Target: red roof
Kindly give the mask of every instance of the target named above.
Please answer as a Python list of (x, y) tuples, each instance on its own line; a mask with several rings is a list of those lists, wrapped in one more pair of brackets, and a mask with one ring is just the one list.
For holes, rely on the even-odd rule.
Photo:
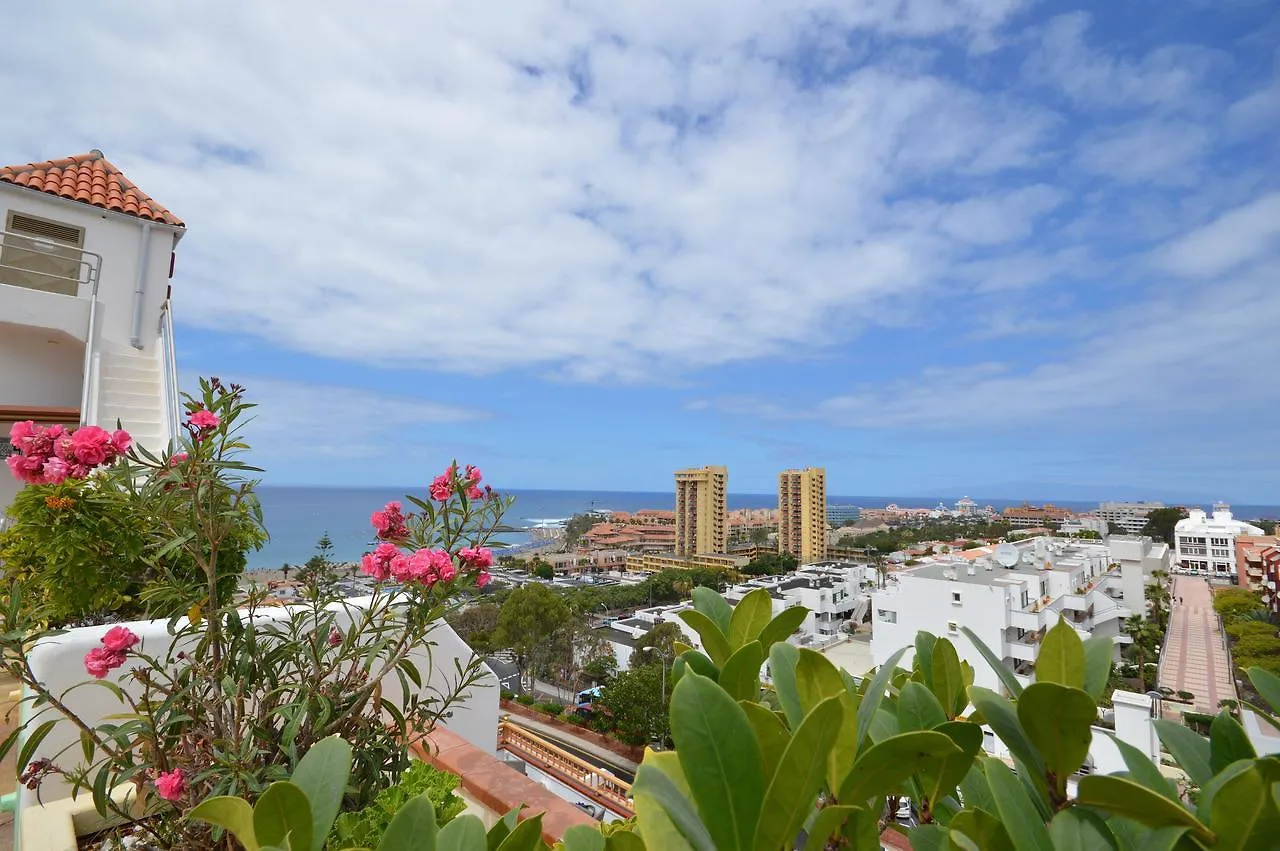
[(184, 228), (182, 221), (131, 182), (117, 167), (107, 160), (101, 151), (95, 149), (87, 153), (54, 160), (0, 168), (0, 182), (10, 183), (144, 219)]

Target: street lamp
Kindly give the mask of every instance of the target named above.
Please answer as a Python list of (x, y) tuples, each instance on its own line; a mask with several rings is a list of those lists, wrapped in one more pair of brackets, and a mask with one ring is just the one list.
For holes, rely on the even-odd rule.
[[(663, 730), (663, 742), (665, 747), (666, 733), (665, 729), (666, 709), (665, 684), (666, 665), (663, 657), (659, 654), (659, 660), (661, 672), (661, 694), (660, 704), (663, 714), (664, 721)], [(643, 646), (639, 650), (660, 654), (659, 648), (654, 646)]]

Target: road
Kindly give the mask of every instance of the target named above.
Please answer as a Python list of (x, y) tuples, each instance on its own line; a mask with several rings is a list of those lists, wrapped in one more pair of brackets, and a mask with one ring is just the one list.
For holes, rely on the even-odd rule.
[(537, 721), (514, 715), (507, 715), (506, 720), (549, 742), (598, 768), (604, 769), (625, 782), (632, 783), (637, 765), (633, 762), (586, 741), (571, 737), (555, 728)]

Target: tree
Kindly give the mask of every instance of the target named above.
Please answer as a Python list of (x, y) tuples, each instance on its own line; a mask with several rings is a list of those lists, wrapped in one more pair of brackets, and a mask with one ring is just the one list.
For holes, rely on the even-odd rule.
[(326, 587), (335, 582), (337, 578), (334, 569), (333, 544), (326, 530), (318, 540), (316, 546), (316, 554), (312, 556), (298, 572), (298, 579), (309, 585), (320, 587)]
[(510, 649), (516, 656), (516, 662), (521, 674), (522, 682), (527, 682), (526, 675), (539, 663), (544, 663), (549, 659), (550, 639), (571, 615), (571, 609), (564, 599), (541, 583), (531, 583), (512, 591), (503, 604), (498, 619), (493, 641), (493, 647)]
[(467, 644), (478, 653), (485, 655), (493, 653), (495, 635), (501, 610), (499, 606), (491, 601), (486, 600), (469, 605), (447, 617), (450, 625)]
[(787, 553), (765, 553), (752, 560), (741, 571), (750, 575), (778, 575), (793, 571), (798, 567), (798, 562), (794, 555)]
[(1147, 514), (1147, 522), (1143, 529), (1143, 534), (1164, 542), (1171, 546), (1175, 545), (1174, 536), (1175, 526), (1178, 521), (1187, 517), (1187, 511), (1182, 508), (1173, 507), (1154, 509)]
[(1166, 629), (1171, 600), (1170, 588), (1162, 582), (1158, 581), (1145, 586), (1144, 595), (1152, 617), (1162, 633)]
[(597, 522), (596, 518), (586, 514), (576, 514), (566, 522), (564, 533), (564, 546), (566, 550), (575, 547), (579, 541), (591, 528)]
[(1149, 656), (1155, 656), (1163, 638), (1163, 633), (1153, 621), (1146, 620), (1140, 615), (1136, 614), (1126, 618), (1122, 630), (1134, 640), (1130, 651), (1137, 664), (1140, 681), (1144, 690), (1153, 685), (1147, 681), (1146, 663)]
[(1108, 535), (1123, 535), (1128, 534), (1128, 531), (1123, 527), (1111, 521), (1107, 522)]
[[(636, 640), (635, 649), (628, 664), (632, 670), (655, 663), (661, 663), (669, 669), (673, 663), (676, 655), (674, 645), (678, 641), (689, 643), (678, 624), (670, 622), (664, 622), (656, 625)], [(652, 646), (655, 650), (644, 650)]]
[(1225, 624), (1235, 619), (1266, 609), (1257, 593), (1244, 588), (1232, 587), (1224, 587), (1216, 590), (1213, 599), (1213, 608)]
[(600, 706), (610, 721), (618, 738), (624, 742), (636, 745), (642, 744), (657, 736), (666, 737), (667, 703), (670, 697), (670, 682), (664, 700), (663, 689), (663, 671), (659, 665), (654, 664), (619, 673), (604, 689), (596, 705)]
[(603, 684), (613, 679), (618, 673), (618, 661), (611, 645), (607, 640), (597, 639), (588, 646), (583, 656), (583, 664), (578, 673), (580, 682), (585, 683)]
[(540, 579), (549, 580), (553, 579), (555, 574), (554, 569), (551, 564), (539, 557), (535, 557), (530, 563), (528, 569), (530, 574)]
[(762, 526), (751, 529), (750, 534), (750, 541), (757, 546), (764, 545), (768, 543), (770, 532), (768, 528)]

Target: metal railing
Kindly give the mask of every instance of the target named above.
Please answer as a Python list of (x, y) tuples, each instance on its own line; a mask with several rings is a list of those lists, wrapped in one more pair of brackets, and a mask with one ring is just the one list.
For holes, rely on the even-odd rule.
[(171, 300), (167, 299), (162, 306), (159, 329), (161, 342), (160, 356), (162, 364), (168, 437), (171, 442), (177, 441), (181, 421), (180, 408), (180, 395), (176, 359)]
[(635, 814), (629, 795), (631, 785), (606, 770), (592, 764), (558, 747), (552, 743), (503, 719), (499, 722), (498, 737), (499, 749), (505, 750), (525, 760), (536, 768), (617, 814), (627, 818)]
[(88, 297), (96, 300), (102, 258), (99, 254), (32, 235), (5, 230), (0, 232), (0, 283), (76, 297)]

